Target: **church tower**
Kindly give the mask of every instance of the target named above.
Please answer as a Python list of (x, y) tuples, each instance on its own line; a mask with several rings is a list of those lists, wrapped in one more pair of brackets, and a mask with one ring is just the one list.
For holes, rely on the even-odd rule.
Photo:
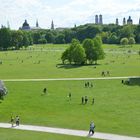
[(116, 20), (116, 25), (119, 25), (119, 22), (117, 17)]
[(36, 20), (36, 27), (39, 27), (38, 20)]
[(54, 26), (53, 19), (51, 25), (51, 30), (54, 30)]
[(129, 25), (133, 24), (133, 19), (132, 21), (131, 17), (130, 15), (127, 21), (128, 26)]
[(103, 24), (103, 22), (102, 15), (99, 15), (99, 24)]
[(95, 15), (95, 24), (98, 24), (98, 15)]
[(21, 29), (24, 30), (30, 30), (31, 29), (29, 24), (28, 23), (26, 19), (25, 22), (23, 24)]
[(124, 16), (123, 21), (123, 25), (126, 25), (126, 20)]

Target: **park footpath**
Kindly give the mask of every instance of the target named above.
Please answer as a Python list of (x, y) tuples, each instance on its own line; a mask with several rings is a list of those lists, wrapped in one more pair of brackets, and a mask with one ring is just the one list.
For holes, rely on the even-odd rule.
[(0, 123), (0, 128), (6, 128), (13, 129), (22, 130), (35, 131), (42, 132), (53, 133), (66, 135), (70, 135), (83, 137), (87, 137), (100, 139), (107, 140), (140, 140), (140, 138), (134, 137), (125, 136), (114, 134), (105, 133), (95, 132), (93, 136), (89, 135), (88, 132), (89, 131), (79, 130), (66, 129), (62, 128), (55, 128), (42, 126), (26, 125), (22, 125), (11, 127), (11, 124), (7, 123)]
[(7, 82), (26, 82), (30, 81), (28, 82), (33, 81), (37, 81), (35, 82), (42, 81), (74, 81), (79, 80), (77, 81), (84, 80), (111, 80), (115, 79), (113, 80), (117, 79), (121, 79), (136, 78), (140, 78), (140, 76), (123, 76), (121, 77), (103, 77), (89, 78), (53, 78), (39, 79), (2, 79), (2, 81)]

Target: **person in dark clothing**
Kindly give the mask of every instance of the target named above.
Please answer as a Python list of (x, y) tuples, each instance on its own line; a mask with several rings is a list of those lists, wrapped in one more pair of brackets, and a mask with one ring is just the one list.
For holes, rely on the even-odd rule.
[(85, 104), (87, 104), (88, 100), (87, 96), (85, 96)]
[(16, 126), (19, 126), (19, 120), (20, 122), (19, 116), (16, 116), (15, 120), (16, 118)]
[(95, 126), (93, 122), (91, 122), (90, 125), (89, 136), (91, 132), (93, 136), (94, 132)]
[(68, 96), (69, 98), (69, 100), (71, 100), (71, 96), (72, 96), (70, 92)]
[(84, 97), (82, 97), (82, 104), (84, 104)]
[(45, 93), (46, 95), (47, 90), (45, 87), (43, 90), (44, 95)]

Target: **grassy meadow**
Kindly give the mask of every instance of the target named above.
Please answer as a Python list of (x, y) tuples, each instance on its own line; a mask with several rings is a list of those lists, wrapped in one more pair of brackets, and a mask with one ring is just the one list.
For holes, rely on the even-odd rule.
[[(68, 65), (66, 66), (62, 65), (61, 59), (61, 55), (63, 51), (68, 45), (57, 45), (59, 46), (53, 45), (47, 45), (45, 46), (33, 46), (31, 49), (27, 50), (16, 51), (0, 52), (0, 59), (2, 62), (2, 64), (0, 64), (0, 75), (1, 79), (30, 78), (62, 78), (83, 77), (100, 77), (102, 71), (106, 71), (106, 70), (110, 71), (111, 76), (139, 76), (140, 74), (140, 56), (138, 55), (139, 47), (139, 46), (134, 47), (136, 49), (130, 52), (132, 53), (124, 52), (124, 48), (121, 52), (119, 47), (117, 52), (116, 49), (108, 49), (105, 44), (104, 48), (106, 47), (105, 52), (106, 50), (106, 57), (104, 60), (100, 60), (98, 61), (98, 65), (80, 66), (72, 66)], [(117, 47), (111, 46), (115, 48)]]
[[(140, 137), (139, 129), (140, 131), (140, 110), (139, 112), (140, 105), (139, 98), (140, 100), (139, 86), (131, 86), (123, 85), (120, 80), (92, 80), (93, 88), (85, 88), (84, 85), (86, 81), (57, 81), (35, 82), (4, 82), (9, 92), (4, 101), (0, 102), (0, 122), (9, 122), (11, 114), (20, 116), (22, 124), (27, 124), (57, 127), (76, 129), (87, 130), (89, 129), (89, 123), (94, 120), (96, 127), (96, 131), (127, 135)], [(61, 62), (60, 58), (63, 51), (68, 45), (47, 45), (45, 46), (33, 46), (27, 50), (0, 52), (0, 60), (3, 62), (0, 65), (0, 78), (2, 79), (39, 78), (55, 78), (90, 77), (101, 77), (101, 72), (108, 69), (110, 72), (110, 76), (140, 76), (140, 57), (137, 52), (139, 51), (140, 46), (136, 45), (133, 49), (130, 48), (125, 49), (115, 45), (105, 45), (103, 46), (106, 52), (106, 59), (98, 61), (98, 65), (79, 66), (79, 67), (67, 65), (68, 66), (59, 65)], [(42, 138), (49, 137), (49, 140), (57, 138), (57, 139), (74, 139), (76, 140), (81, 139), (88, 139), (68, 136), (63, 136), (63, 138), (59, 135), (22, 131), (0, 129), (2, 136), (6, 139), (5, 133), (9, 133), (9, 139), (12, 139), (11, 133), (19, 133), (22, 138), (27, 138), (26, 134), (34, 133), (33, 139), (38, 137)], [(89, 100), (85, 106), (81, 104), (81, 96), (87, 96)], [(44, 86), (48, 91), (47, 95), (42, 95)], [(67, 96), (70, 91), (72, 94), (72, 101)], [(92, 98), (96, 99), (94, 105), (92, 105)], [(130, 53), (127, 49), (132, 49)]]

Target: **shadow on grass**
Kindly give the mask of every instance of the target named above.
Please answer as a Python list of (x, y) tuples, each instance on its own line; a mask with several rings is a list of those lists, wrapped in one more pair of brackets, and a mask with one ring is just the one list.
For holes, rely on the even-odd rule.
[(80, 64), (82, 65), (78, 64), (57, 64), (56, 67), (59, 68), (69, 69), (78, 68), (86, 66), (91, 66), (89, 67), (97, 68), (95, 67), (101, 64)]
[(133, 83), (131, 84), (125, 84), (128, 86), (140, 86), (140, 83)]
[(128, 80), (125, 80), (124, 83), (125, 85), (130, 86), (140, 86), (140, 77), (136, 77), (134, 78), (128, 78)]

